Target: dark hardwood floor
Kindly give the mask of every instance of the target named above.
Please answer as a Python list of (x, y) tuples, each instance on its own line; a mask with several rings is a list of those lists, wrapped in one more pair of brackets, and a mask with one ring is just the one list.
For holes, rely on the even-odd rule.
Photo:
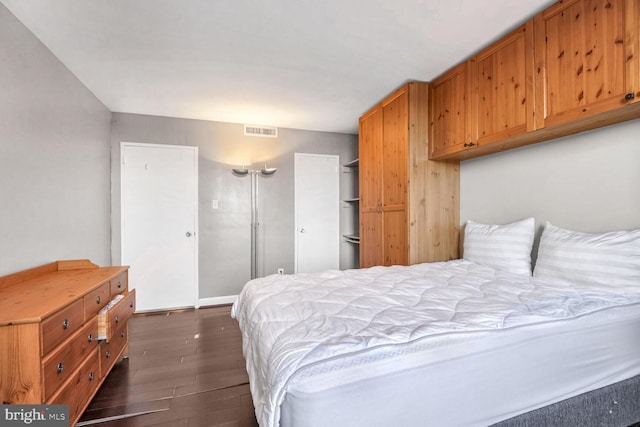
[(96, 425), (101, 427), (158, 426), (176, 427), (245, 426), (257, 426), (242, 351), (242, 341), (237, 322), (230, 317), (230, 305), (194, 310), (132, 316), (129, 325), (129, 358), (118, 362), (92, 401), (78, 425)]

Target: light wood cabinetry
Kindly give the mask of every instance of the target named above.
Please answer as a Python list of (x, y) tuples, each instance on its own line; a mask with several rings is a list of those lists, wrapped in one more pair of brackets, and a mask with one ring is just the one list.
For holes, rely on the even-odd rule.
[(473, 114), (471, 110), (470, 97), (471, 99), (470, 63), (466, 60), (430, 83), (429, 106), (430, 121), (429, 132), (429, 142), (432, 159), (475, 148), (477, 143), (475, 128), (475, 123), (472, 123)]
[(382, 235), (383, 231), (382, 222), (382, 139), (382, 109), (379, 104), (359, 119), (359, 187), (360, 209), (359, 215), (360, 241), (360, 267), (384, 264), (383, 243)]
[(640, 99), (640, 55), (638, 37), (640, 33), (638, 17), (640, 6), (639, 0), (566, 0), (555, 4), (535, 17), (536, 42), (535, 47), (536, 65), (538, 70), (536, 83), (542, 95), (538, 105), (538, 111), (545, 126), (553, 126), (622, 107)]
[[(68, 404), (71, 425), (78, 420), (117, 359), (127, 353), (127, 322), (135, 307), (135, 291), (128, 292), (127, 279), (128, 267), (99, 267), (86, 260), (74, 261), (60, 261), (20, 272), (0, 278), (0, 396), (4, 404)], [(107, 318), (112, 330), (104, 331), (99, 327), (98, 314), (119, 293), (124, 297), (108, 311)], [(111, 349), (110, 358), (106, 363), (101, 360), (101, 354)], [(98, 340), (99, 335), (105, 335), (107, 340)]]
[(472, 90), (470, 109), (473, 140), (479, 147), (497, 141), (513, 137), (535, 130), (535, 96), (533, 82), (534, 78), (533, 21), (531, 20), (496, 43), (485, 49), (469, 61)]
[(563, 0), (553, 5), (470, 59), (446, 72), (433, 81), (430, 104), (430, 158), (463, 160), (576, 133), (640, 117), (640, 0)]
[(359, 127), (360, 249), (360, 266), (365, 267), (376, 265), (410, 264), (458, 258), (459, 212), (459, 164), (455, 162), (434, 162), (428, 160), (428, 84), (418, 82), (411, 82), (404, 85), (360, 118)]

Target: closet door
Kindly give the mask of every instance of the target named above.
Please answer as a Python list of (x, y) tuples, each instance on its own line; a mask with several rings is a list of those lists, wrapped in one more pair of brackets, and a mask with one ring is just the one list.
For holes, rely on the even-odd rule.
[(383, 264), (382, 189), (382, 110), (377, 106), (359, 119), (359, 153), (360, 229), (360, 267), (367, 267)]
[(382, 167), (383, 186), (382, 209), (383, 220), (384, 265), (408, 265), (408, 231), (407, 222), (408, 152), (408, 93), (404, 87), (382, 103), (383, 118)]

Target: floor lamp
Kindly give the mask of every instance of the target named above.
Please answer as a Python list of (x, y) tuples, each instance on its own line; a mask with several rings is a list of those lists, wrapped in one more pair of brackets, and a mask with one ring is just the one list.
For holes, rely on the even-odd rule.
[(267, 168), (265, 163), (265, 167), (261, 170), (252, 170), (244, 167), (240, 168), (234, 168), (233, 173), (237, 176), (245, 176), (249, 175), (251, 178), (251, 279), (257, 278), (258, 248), (257, 244), (259, 223), (258, 218), (258, 205), (259, 187), (258, 182), (259, 175), (268, 176), (273, 175), (277, 170), (277, 168)]

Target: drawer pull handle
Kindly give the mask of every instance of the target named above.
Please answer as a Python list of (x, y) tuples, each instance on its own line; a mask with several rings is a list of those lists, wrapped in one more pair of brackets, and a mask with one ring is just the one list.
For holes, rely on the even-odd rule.
[(116, 324), (119, 323), (119, 317), (117, 316), (115, 316), (115, 322)]
[(91, 343), (92, 343), (93, 339), (93, 338), (92, 334), (89, 334), (88, 337), (88, 342)]
[(134, 303), (132, 300), (130, 303), (130, 308), (133, 308), (134, 307)]
[(628, 100), (633, 100), (635, 97), (634, 93), (627, 93), (625, 96), (625, 100), (630, 101)]
[(57, 371), (58, 373), (62, 373), (64, 367), (62, 362), (59, 362), (57, 366)]
[(101, 296), (97, 296), (96, 301), (97, 304), (99, 305), (101, 302)]
[(91, 372), (89, 374), (89, 381), (92, 381), (94, 378), (94, 374), (95, 373)]
[(123, 339), (125, 337), (125, 333), (126, 332), (122, 331), (121, 330), (120, 335)]
[(105, 357), (108, 358), (110, 357), (110, 351), (106, 351), (105, 353)]
[(119, 280), (118, 283), (117, 287), (120, 289), (122, 286), (121, 282)]
[(64, 319), (63, 324), (63, 329), (68, 329), (69, 325), (69, 323), (68, 319)]

